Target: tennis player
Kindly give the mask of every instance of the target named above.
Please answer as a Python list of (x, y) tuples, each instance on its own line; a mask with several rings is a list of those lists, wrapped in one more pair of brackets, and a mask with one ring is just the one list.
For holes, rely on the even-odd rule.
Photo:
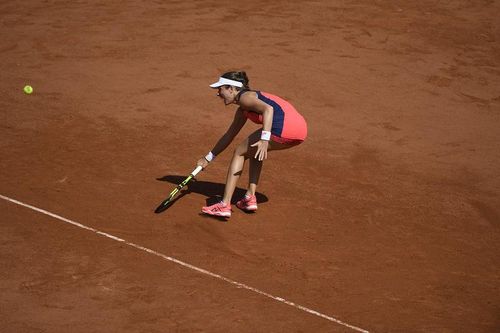
[(248, 119), (262, 127), (254, 132), (241, 142), (234, 151), (227, 175), (224, 195), (221, 201), (213, 205), (201, 208), (203, 213), (214, 216), (231, 217), (231, 200), (238, 180), (241, 174), (246, 160), (249, 159), (249, 183), (246, 195), (236, 203), (237, 207), (246, 211), (257, 211), (257, 202), (255, 194), (262, 168), (263, 162), (268, 156), (268, 151), (289, 149), (303, 142), (307, 135), (307, 125), (305, 120), (290, 103), (277, 96), (267, 93), (249, 89), (249, 79), (244, 71), (234, 71), (223, 74), (218, 81), (209, 86), (217, 91), (217, 96), (223, 100), (225, 105), (236, 104), (237, 108), (232, 123), (208, 154), (197, 161), (197, 165), (206, 168), (209, 163), (213, 161), (215, 157), (224, 151), (240, 131)]

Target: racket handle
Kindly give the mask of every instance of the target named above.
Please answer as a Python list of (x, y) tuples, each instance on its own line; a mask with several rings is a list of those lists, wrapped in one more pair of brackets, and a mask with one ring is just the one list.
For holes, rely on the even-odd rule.
[(194, 171), (190, 174), (194, 177), (202, 170), (202, 166), (198, 166), (193, 170)]

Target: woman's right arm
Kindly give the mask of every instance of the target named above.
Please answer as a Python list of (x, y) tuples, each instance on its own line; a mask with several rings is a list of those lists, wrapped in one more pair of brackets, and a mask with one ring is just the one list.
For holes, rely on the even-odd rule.
[[(233, 141), (234, 137), (238, 134), (246, 122), (247, 119), (244, 114), (242, 109), (238, 108), (233, 119), (233, 121), (228, 129), (222, 137), (218, 140), (213, 149), (209, 152), (213, 154), (212, 158), (209, 157), (210, 160), (224, 151), (229, 145)], [(204, 169), (210, 161), (205, 157), (198, 160), (197, 165), (201, 165)], [(210, 154), (206, 155), (209, 156)]]

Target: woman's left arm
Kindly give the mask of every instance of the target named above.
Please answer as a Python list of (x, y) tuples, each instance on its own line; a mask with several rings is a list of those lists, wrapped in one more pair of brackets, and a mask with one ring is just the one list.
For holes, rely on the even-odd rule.
[(273, 117), (274, 110), (271, 106), (264, 102), (258, 99), (255, 95), (251, 94), (246, 94), (241, 97), (240, 101), (240, 105), (246, 109), (254, 111), (263, 115), (263, 124), (261, 138), (262, 139), (251, 145), (253, 147), (257, 147), (255, 158), (261, 161), (267, 158), (267, 153), (271, 132)]

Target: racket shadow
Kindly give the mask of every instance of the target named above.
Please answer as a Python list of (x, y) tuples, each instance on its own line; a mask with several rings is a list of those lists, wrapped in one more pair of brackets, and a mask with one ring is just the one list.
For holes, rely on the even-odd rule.
[[(185, 195), (192, 192), (200, 194), (206, 196), (206, 201), (207, 205), (213, 204), (221, 200), (221, 196), (224, 192), (225, 184), (211, 182), (205, 181), (199, 181), (194, 179), (187, 185), (187, 189), (184, 189), (179, 196), (172, 204), (179, 199)], [(185, 179), (185, 176), (172, 175), (168, 175), (157, 179), (157, 180), (171, 183), (177, 185)], [(236, 187), (232, 200), (232, 204), (234, 204), (241, 198), (245, 195), (246, 189)], [(257, 201), (260, 203), (264, 203), (269, 201), (268, 197), (261, 193), (256, 192)]]

